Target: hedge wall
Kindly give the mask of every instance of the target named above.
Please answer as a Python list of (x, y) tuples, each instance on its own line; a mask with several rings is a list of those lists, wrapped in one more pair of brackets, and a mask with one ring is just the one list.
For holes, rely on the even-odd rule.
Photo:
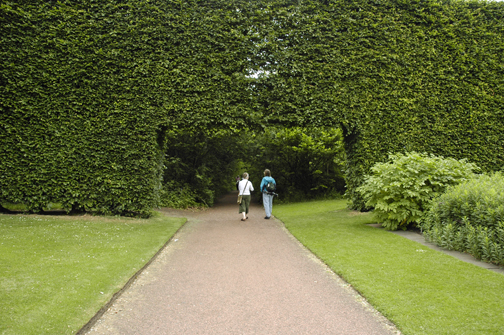
[[(60, 202), (70, 207), (118, 213), (145, 213), (158, 202), (165, 130), (183, 127), (194, 131), (216, 127), (235, 128), (266, 126), (270, 123), (301, 126), (341, 126), (344, 130), (348, 160), (347, 184), (356, 209), (364, 205), (354, 191), (374, 162), (383, 160), (390, 151), (422, 151), (458, 158), (467, 158), (488, 170), (502, 168), (504, 155), (504, 3), (497, 2), (418, 0), (338, 0), (334, 1), (298, 0), (251, 1), (241, 0), (111, 0), (83, 0), (79, 1), (7, 1), (0, 6), (0, 201), (24, 202), (36, 211), (50, 202)], [(253, 70), (263, 70), (258, 80), (246, 75)]]
[(240, 105), (248, 102), (246, 95), (247, 78), (242, 74), (248, 48), (241, 30), (243, 13), (227, 10), (223, 0), (215, 8), (184, 1), (113, 1), (90, 0), (86, 1), (10, 1), (0, 6), (0, 201), (23, 202), (36, 212), (51, 202), (61, 202), (68, 208), (82, 208), (107, 213), (147, 213), (157, 202), (164, 152), (165, 131), (171, 127), (209, 127), (216, 123), (237, 127), (245, 123)]
[(385, 160), (388, 152), (418, 151), (458, 158), (466, 158), (487, 170), (499, 170), (504, 164), (504, 2), (409, 0), (337, 0), (333, 1), (303, 1), (303, 6), (277, 12), (279, 26), (270, 27), (267, 50), (277, 62), (269, 64), (270, 76), (263, 79), (261, 97), (266, 110), (266, 119), (274, 119), (293, 124), (340, 125), (344, 130), (348, 162), (347, 187), (355, 208), (364, 209), (364, 204), (355, 190), (362, 182), (363, 176), (375, 162)]

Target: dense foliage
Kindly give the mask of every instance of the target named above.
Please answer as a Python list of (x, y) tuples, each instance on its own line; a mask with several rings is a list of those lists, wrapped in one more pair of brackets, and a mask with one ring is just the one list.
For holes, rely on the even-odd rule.
[(242, 145), (236, 136), (229, 132), (221, 131), (213, 134), (195, 133), (185, 131), (169, 132), (167, 139), (167, 147), (164, 162), (165, 168), (160, 205), (175, 208), (181, 208), (205, 206), (213, 206), (216, 197), (234, 188), (234, 175), (238, 169), (239, 160), (235, 157), (240, 156)]
[(235, 177), (247, 171), (256, 190), (255, 194), (259, 195), (259, 187), (265, 168), (270, 168), (278, 184), (278, 192), (282, 201), (296, 200), (341, 195), (344, 191), (344, 166), (345, 162), (341, 131), (337, 129), (318, 130), (297, 128), (289, 129), (276, 129), (272, 128), (261, 132), (240, 132), (220, 131), (212, 134), (201, 132), (174, 131), (168, 133), (164, 163), (165, 170), (161, 195), (161, 206), (179, 208), (211, 206), (219, 195), (235, 189)]
[(436, 199), (422, 224), (423, 232), (427, 239), (443, 247), (470, 253), (479, 259), (504, 265), (504, 177), (500, 172), (493, 175), (482, 175), (477, 178), (451, 188), (447, 192)]
[(0, 200), (25, 203), (31, 210), (38, 211), (51, 202), (59, 202), (68, 208), (92, 210), (107, 213), (146, 213), (159, 202), (166, 131), (177, 125), (192, 128), (204, 128), (216, 123), (237, 127), (245, 123), (240, 105), (248, 101), (245, 73), (248, 45), (253, 41), (243, 33), (245, 14), (232, 9), (231, 15), (224, 0), (215, 8), (188, 2), (120, 0), (114, 1), (87, 0), (76, 2), (37, 1), (25, 2), (11, 1), (0, 5)]
[(421, 0), (272, 0), (264, 1), (232, 0), (151, 0), (11, 1), (0, 4), (0, 200), (25, 203), (35, 211), (52, 202), (59, 202), (68, 207), (119, 213), (137, 212), (145, 213), (160, 200), (165, 133), (182, 128), (191, 131), (219, 127), (233, 130), (279, 124), (286, 126), (342, 127), (348, 162), (346, 176), (348, 192), (355, 208), (366, 208), (363, 199), (356, 190), (373, 164), (384, 160), (388, 152), (426, 152), (475, 162), (485, 170), (499, 170), (504, 164), (504, 4), (500, 2)]
[(413, 151), (430, 153), (460, 159), (465, 158), (486, 170), (496, 170), (504, 165), (504, 36), (504, 3), (496, 2), (409, 0), (340, 0), (336, 1), (303, 1), (300, 7), (275, 10), (275, 24), (270, 26), (265, 51), (275, 61), (268, 64), (269, 75), (262, 79), (260, 97), (265, 109), (265, 119), (297, 124), (340, 124), (344, 131), (348, 163), (347, 183), (348, 193), (357, 209), (365, 208), (363, 199), (356, 190), (373, 164), (385, 160), (387, 153)]
[(249, 172), (256, 181), (258, 187), (263, 175), (264, 169), (269, 168), (277, 183), (277, 192), (281, 201), (292, 201), (332, 196), (344, 193), (345, 189), (344, 175), (345, 155), (341, 133), (340, 129), (303, 129), (299, 128), (281, 129), (272, 128), (266, 130), (262, 133), (245, 138), (246, 142), (244, 149), (246, 155), (244, 159), (250, 167)]
[(0, 99), (0, 139), (2, 147), (0, 161), (0, 197), (10, 201), (26, 203), (31, 210), (39, 210), (52, 201), (60, 201), (68, 207), (83, 207), (100, 211), (122, 213), (130, 211), (145, 213), (155, 202), (154, 190), (158, 177), (156, 173), (161, 152), (157, 139), (162, 132), (158, 121), (160, 115), (153, 104), (157, 103), (153, 96), (156, 80), (149, 73), (157, 72), (140, 56), (140, 52), (153, 52), (155, 45), (143, 43), (141, 50), (134, 44), (148, 34), (150, 20), (153, 14), (148, 5), (136, 6), (139, 14), (124, 19), (132, 9), (127, 6), (120, 8), (111, 3), (101, 6), (91, 2), (86, 7), (48, 1), (28, 3), (4, 3), (1, 7), (1, 31), (0, 52), (2, 61)]
[(373, 207), (378, 220), (382, 223), (383, 227), (390, 230), (405, 229), (411, 224), (416, 224), (430, 207), (432, 199), (443, 193), (447, 187), (469, 180), (477, 168), (474, 164), (449, 158), (438, 157), (430, 155), (415, 153), (389, 155), (389, 162), (375, 164), (371, 169), (373, 175), (365, 175), (364, 184), (357, 189), (366, 201), (367, 206)]

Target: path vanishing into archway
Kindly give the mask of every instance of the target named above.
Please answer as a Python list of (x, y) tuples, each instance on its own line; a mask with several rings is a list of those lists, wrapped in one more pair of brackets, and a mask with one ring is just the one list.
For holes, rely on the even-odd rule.
[(86, 334), (323, 334), (365, 335), (382, 334), (400, 334), (393, 325), (376, 311), (346, 283), (333, 273), (294, 238), (278, 219), (264, 220), (264, 210), (257, 204), (252, 204), (247, 222), (240, 221), (235, 192), (223, 197), (214, 208), (198, 212), (180, 211), (164, 209), (166, 215), (188, 217), (188, 221), (156, 258), (137, 278), (134, 282), (117, 297), (110, 308), (95, 322)]

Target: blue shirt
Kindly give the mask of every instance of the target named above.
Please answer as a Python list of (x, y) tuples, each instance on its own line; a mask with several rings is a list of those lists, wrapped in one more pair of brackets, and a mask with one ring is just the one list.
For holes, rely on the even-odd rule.
[(268, 176), (264, 176), (262, 180), (260, 186), (260, 188), (261, 192), (266, 193), (267, 193), (266, 189), (265, 189), (267, 184), (270, 182), (273, 182), (276, 186), (276, 182), (273, 177)]

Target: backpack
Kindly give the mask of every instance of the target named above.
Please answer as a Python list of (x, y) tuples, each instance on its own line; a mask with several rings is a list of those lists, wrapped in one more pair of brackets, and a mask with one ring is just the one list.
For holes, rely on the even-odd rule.
[(276, 186), (274, 182), (268, 182), (265, 187), (266, 191), (269, 192), (274, 192), (276, 190)]

